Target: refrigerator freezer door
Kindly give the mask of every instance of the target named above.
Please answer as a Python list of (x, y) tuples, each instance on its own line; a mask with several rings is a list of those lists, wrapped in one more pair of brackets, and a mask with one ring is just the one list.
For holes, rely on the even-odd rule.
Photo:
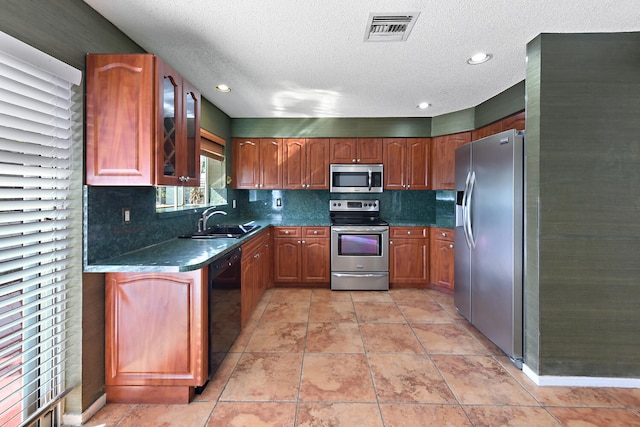
[(523, 144), (521, 135), (516, 137), (515, 131), (509, 131), (474, 142), (472, 148), (472, 168), (476, 177), (470, 212), (476, 244), (471, 253), (471, 321), (480, 331), (512, 357), (522, 358), (522, 262)]
[(455, 184), (456, 194), (461, 194), (461, 197), (456, 197), (457, 201), (456, 210), (460, 212), (460, 221), (457, 221), (454, 231), (454, 275), (455, 279), (454, 294), (454, 301), (456, 308), (460, 314), (471, 322), (471, 280), (470, 249), (465, 231), (466, 212), (463, 212), (465, 205), (467, 185), (470, 176), (471, 156), (471, 145), (467, 144), (458, 148), (455, 155)]

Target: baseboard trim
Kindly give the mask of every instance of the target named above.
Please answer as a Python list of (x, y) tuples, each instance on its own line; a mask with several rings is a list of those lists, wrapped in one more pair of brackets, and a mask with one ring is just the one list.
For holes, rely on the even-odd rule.
[(605, 387), (628, 388), (640, 388), (640, 378), (626, 378), (604, 377), (565, 376), (559, 376), (539, 375), (525, 364), (523, 364), (522, 372), (539, 386), (557, 386), (580, 387)]
[(63, 414), (63, 424), (71, 426), (82, 426), (101, 409), (106, 405), (106, 394), (103, 394), (81, 414), (69, 414), (67, 413)]

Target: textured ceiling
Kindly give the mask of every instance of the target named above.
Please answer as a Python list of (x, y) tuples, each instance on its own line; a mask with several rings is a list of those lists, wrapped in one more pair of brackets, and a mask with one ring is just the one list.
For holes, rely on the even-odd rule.
[[(204, 96), (231, 117), (431, 117), (475, 106), (525, 79), (526, 44), (541, 33), (640, 31), (640, 0), (397, 0), (392, 2), (379, 0), (84, 0), (146, 50), (160, 56), (203, 92)], [(398, 13), (421, 12), (407, 42), (364, 42), (366, 23), (371, 12)], [(482, 65), (470, 66), (465, 61), (478, 50), (491, 53), (494, 59)], [(214, 86), (221, 83), (229, 85), (232, 92), (224, 94), (215, 91)], [(422, 101), (432, 105), (426, 111), (415, 108)]]

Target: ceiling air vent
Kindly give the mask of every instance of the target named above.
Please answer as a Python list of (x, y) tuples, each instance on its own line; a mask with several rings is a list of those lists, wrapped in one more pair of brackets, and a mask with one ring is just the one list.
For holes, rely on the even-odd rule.
[(406, 41), (420, 13), (421, 12), (409, 12), (405, 13), (370, 13), (367, 28), (365, 34), (365, 41)]

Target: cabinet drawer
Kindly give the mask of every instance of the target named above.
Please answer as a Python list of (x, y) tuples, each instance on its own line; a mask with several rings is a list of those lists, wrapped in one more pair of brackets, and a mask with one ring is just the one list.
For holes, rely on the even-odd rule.
[(300, 237), (302, 236), (302, 232), (301, 227), (275, 227), (275, 230), (274, 237), (278, 238), (279, 237)]
[(391, 226), (390, 229), (390, 238), (400, 238), (398, 237), (407, 238), (421, 238), (428, 237), (428, 227), (408, 226)]
[(454, 240), (454, 234), (452, 229), (446, 228), (440, 228), (432, 227), (434, 228), (430, 228), (430, 238), (433, 239), (449, 241), (453, 242)]
[(302, 233), (304, 237), (329, 237), (329, 227), (303, 227), (302, 229)]

